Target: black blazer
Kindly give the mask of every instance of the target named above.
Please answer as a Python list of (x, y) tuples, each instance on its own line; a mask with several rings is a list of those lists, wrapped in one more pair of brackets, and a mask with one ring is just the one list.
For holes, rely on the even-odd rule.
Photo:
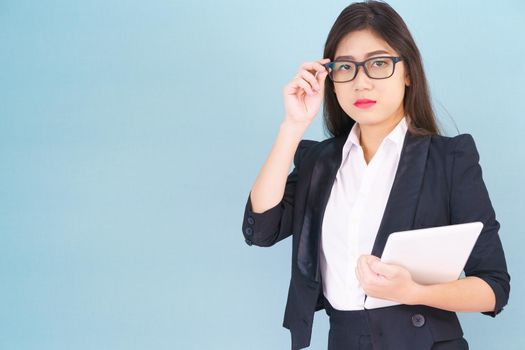
[[(500, 225), (496, 218), (484, 181), (474, 140), (470, 134), (462, 134), (454, 137), (438, 136), (416, 136), (407, 131), (394, 181), (371, 253), (380, 258), (388, 236), (391, 232), (478, 221), (485, 224), (464, 269), (466, 276), (476, 276), (486, 281), (496, 294), (496, 310), (483, 313), (495, 317), (507, 303), (510, 290), (510, 277), (507, 271), (505, 256), (498, 233)], [(291, 332), (292, 350), (309, 347), (315, 311), (323, 309), (322, 284), (319, 264), (321, 231), (324, 212), (336, 174), (340, 166), (342, 149), (348, 134), (320, 141), (303, 140), (299, 143), (294, 159), (294, 169), (288, 176), (283, 199), (275, 206), (262, 213), (253, 213), (249, 193), (245, 208), (242, 231), (247, 244), (268, 247), (292, 235), (293, 239), (291, 278), (283, 324)], [(421, 305), (400, 305), (386, 308), (367, 310), (372, 330), (373, 349), (431, 349), (434, 342), (460, 338), (463, 334), (456, 313)]]

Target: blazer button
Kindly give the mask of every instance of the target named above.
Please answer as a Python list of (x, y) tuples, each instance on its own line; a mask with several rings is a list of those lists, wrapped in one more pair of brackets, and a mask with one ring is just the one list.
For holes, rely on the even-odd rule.
[(250, 225), (253, 225), (255, 222), (254, 218), (251, 216), (249, 216), (247, 220)]
[(411, 319), (413, 326), (418, 327), (418, 328), (423, 326), (425, 323), (425, 318), (423, 315), (419, 314), (414, 314)]
[(245, 227), (245, 234), (251, 236), (253, 233), (253, 229), (251, 227), (247, 227), (246, 229)]
[(253, 244), (251, 240), (247, 239), (245, 239), (245, 242), (250, 246)]

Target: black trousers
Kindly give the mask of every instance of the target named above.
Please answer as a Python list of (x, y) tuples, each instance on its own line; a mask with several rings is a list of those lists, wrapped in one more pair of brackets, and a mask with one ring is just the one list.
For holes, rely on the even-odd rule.
[[(330, 327), (328, 341), (328, 350), (374, 350), (372, 345), (370, 328), (365, 310), (345, 311), (335, 309), (323, 295), (324, 300), (325, 310), (329, 317)], [(468, 342), (463, 338), (448, 341), (438, 342), (434, 343), (431, 350), (469, 350)]]
[(365, 310), (345, 311), (334, 309), (327, 299), (323, 296), (324, 300), (325, 310), (329, 317), (330, 327), (328, 341), (328, 350), (373, 350), (371, 339), (371, 333), (367, 315)]

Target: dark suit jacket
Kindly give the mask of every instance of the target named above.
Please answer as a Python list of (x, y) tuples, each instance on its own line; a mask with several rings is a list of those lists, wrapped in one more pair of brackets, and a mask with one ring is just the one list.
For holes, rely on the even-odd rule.
[[(495, 293), (496, 305), (494, 312), (483, 313), (495, 317), (507, 303), (510, 290), (510, 277), (507, 271), (504, 253), (498, 233), (500, 225), (497, 220), (483, 178), (475, 142), (470, 134), (463, 134), (453, 137), (438, 136), (415, 136), (407, 131), (397, 171), (372, 251), (373, 255), (381, 257), (388, 235), (393, 232), (421, 228), (480, 221), (485, 225), (464, 268), (465, 276), (476, 276), (486, 281)], [(275, 206), (262, 213), (252, 212), (250, 194), (246, 203), (242, 227), (242, 231), (247, 244), (268, 247), (292, 235), (293, 239), (291, 278), (283, 325), (291, 331), (292, 350), (309, 347), (314, 313), (324, 307), (322, 300), (322, 285), (319, 262), (320, 237), (324, 212), (336, 174), (340, 166), (342, 149), (348, 134), (320, 141), (303, 140), (299, 143), (294, 159), (294, 169), (288, 176), (283, 199)], [(422, 305), (401, 305), (367, 311), (371, 326), (374, 349), (431, 349), (434, 342), (460, 338), (464, 334), (455, 313)]]

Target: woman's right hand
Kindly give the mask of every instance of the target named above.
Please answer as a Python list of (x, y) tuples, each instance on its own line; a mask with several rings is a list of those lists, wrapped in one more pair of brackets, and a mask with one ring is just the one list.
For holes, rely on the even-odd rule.
[(301, 124), (309, 125), (313, 120), (319, 111), (324, 94), (324, 84), (328, 73), (323, 64), (330, 62), (329, 57), (318, 61), (306, 62), (302, 64), (296, 76), (285, 86), (283, 90), (285, 110), (285, 121)]

